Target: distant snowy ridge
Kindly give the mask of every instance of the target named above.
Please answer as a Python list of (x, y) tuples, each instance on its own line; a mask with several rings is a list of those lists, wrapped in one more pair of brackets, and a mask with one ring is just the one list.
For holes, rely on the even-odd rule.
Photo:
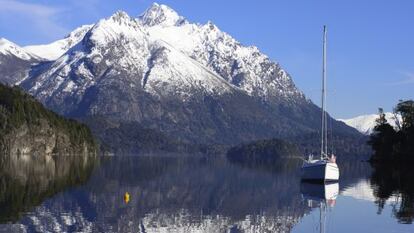
[(0, 38), (0, 54), (2, 55), (9, 56), (11, 55), (21, 59), (24, 60), (39, 59), (37, 58), (40, 58), (33, 54), (12, 42), (4, 38)]
[(27, 51), (37, 55), (38, 56), (47, 60), (56, 60), (73, 46), (80, 42), (88, 31), (94, 25), (83, 25), (73, 31), (63, 39), (54, 42), (49, 44), (41, 45), (36, 45), (26, 46), (23, 48)]
[(23, 80), (30, 76), (29, 74), (31, 67), (36, 65), (44, 60), (38, 56), (30, 52), (16, 44), (4, 38), (0, 38), (0, 82), (7, 85), (17, 85)]
[[(338, 119), (338, 120), (343, 122), (348, 125), (356, 129), (360, 132), (364, 134), (369, 135), (372, 133), (374, 128), (376, 124), (376, 119), (378, 119), (380, 115), (376, 114), (372, 114), (368, 115), (363, 115), (348, 119)], [(388, 111), (385, 115), (388, 122), (391, 126), (396, 127), (396, 119), (393, 113), (389, 112)], [(401, 118), (398, 119), (401, 121)]]

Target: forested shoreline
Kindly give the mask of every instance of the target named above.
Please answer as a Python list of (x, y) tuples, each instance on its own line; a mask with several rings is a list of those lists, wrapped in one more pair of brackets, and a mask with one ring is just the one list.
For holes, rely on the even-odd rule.
[(408, 162), (406, 161), (414, 162), (414, 100), (408, 100), (406, 101), (400, 101), (394, 109), (396, 128), (392, 127), (385, 117), (383, 109), (379, 108), (379, 117), (376, 121), (377, 125), (376, 125), (368, 143), (370, 144), (374, 152), (371, 158), (371, 163), (386, 162)]

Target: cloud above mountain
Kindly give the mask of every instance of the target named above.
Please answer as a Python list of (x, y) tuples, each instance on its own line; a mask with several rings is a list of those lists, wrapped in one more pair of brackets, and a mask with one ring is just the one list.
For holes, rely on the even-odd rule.
[[(31, 22), (31, 27), (39, 33), (52, 38), (66, 34), (69, 30), (63, 26), (60, 22), (58, 15), (65, 11), (66, 8), (47, 5), (36, 3), (30, 3), (21, 1), (11, 0), (0, 0), (0, 5), (1, 21), (9, 25), (11, 21), (15, 25), (23, 25), (27, 23), (27, 22)], [(22, 28), (17, 27), (21, 30)]]

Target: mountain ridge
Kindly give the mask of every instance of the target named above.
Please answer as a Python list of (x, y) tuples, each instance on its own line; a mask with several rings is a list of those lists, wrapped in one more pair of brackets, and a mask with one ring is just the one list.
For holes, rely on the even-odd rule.
[[(252, 92), (260, 92), (261, 88), (263, 93), (256, 94), (266, 98), (267, 89), (260, 84), (261, 79), (250, 80), (247, 85), (240, 84), (237, 75), (229, 76), (228, 73), (236, 71), (238, 65), (245, 63), (248, 58), (244, 57), (249, 55), (254, 58), (260, 53), (259, 59), (264, 60), (268, 63), (273, 63), (276, 67), (268, 72), (274, 72), (279, 74), (283, 80), (288, 82), (285, 85), (295, 90), (296, 94), (304, 97), (303, 93), (298, 90), (291, 81), (290, 76), (276, 63), (271, 61), (267, 56), (263, 54), (254, 46), (242, 46), (241, 44), (226, 33), (221, 31), (210, 21), (205, 25), (191, 23), (167, 6), (155, 3), (142, 14), (136, 18), (129, 17), (125, 12), (119, 11), (108, 18), (116, 18), (115, 20), (121, 20), (126, 18), (131, 21), (135, 21), (143, 27), (142, 29), (147, 30), (143, 33), (148, 33), (152, 35), (152, 40), (158, 41), (162, 41), (170, 45), (175, 44), (171, 47), (177, 47), (178, 51), (182, 52), (205, 66), (218, 75), (224, 77), (228, 76), (227, 81), (231, 78), (230, 83), (234, 86), (240, 87), (252, 96)], [(36, 45), (26, 46), (22, 48), (30, 52), (37, 54), (37, 56), (49, 60), (57, 60), (60, 56), (64, 55), (62, 48), (58, 48), (60, 55), (57, 53), (49, 57), (44, 55), (45, 51), (40, 52), (40, 50), (55, 48), (57, 44), (65, 43), (66, 52), (70, 51), (68, 44), (73, 46), (82, 40), (78, 39), (86, 34), (88, 30), (92, 30), (105, 19), (91, 25), (84, 25), (76, 29), (63, 39), (51, 43), (46, 45)], [(201, 45), (207, 43), (205, 50), (211, 49), (211, 44), (217, 43), (221, 40), (230, 41), (228, 45), (219, 44), (219, 46), (238, 47), (235, 53), (229, 55), (225, 58), (239, 56), (231, 62), (232, 67), (216, 67), (218, 63), (226, 63), (219, 61), (209, 64), (207, 60), (213, 60), (203, 53), (201, 57), (196, 57), (197, 51)], [(187, 42), (190, 37), (195, 35), (186, 35), (184, 34), (195, 34), (199, 33), (204, 34), (204, 38), (193, 38), (191, 42), (195, 44), (194, 48), (183, 48), (183, 44), (191, 44), (191, 43), (179, 43), (177, 46), (177, 41), (172, 40), (170, 34), (182, 34), (187, 38)], [(172, 23), (165, 24), (156, 20), (160, 17), (165, 20), (165, 14), (159, 13), (166, 11), (175, 18), (179, 19), (181, 23), (177, 24)], [(161, 27), (168, 33), (163, 33), (164, 39), (160, 39), (159, 27)], [(216, 55), (224, 56), (222, 51), (215, 51)], [(152, 14), (152, 18), (149, 18), (150, 12), (157, 12), (158, 14)], [(261, 64), (248, 64), (256, 68)], [(271, 82), (268, 86), (277, 85), (282, 86)], [(253, 71), (240, 70), (240, 73)], [(127, 34), (126, 31), (120, 31), (116, 32)], [(178, 32), (173, 30), (183, 30), (183, 32)], [(63, 42), (68, 39), (73, 42)], [(253, 88), (256, 82), (258, 87)], [(224, 52), (229, 52), (228, 48)], [(284, 88), (279, 88), (279, 92)], [(190, 28), (181, 28), (183, 26)], [(150, 22), (146, 21), (153, 20)], [(283, 96), (288, 97), (289, 95)]]
[(53, 42), (48, 44), (34, 45), (24, 46), (23, 49), (37, 55), (37, 56), (50, 61), (58, 59), (62, 55), (74, 45), (78, 43), (82, 39), (85, 34), (93, 25), (82, 25), (71, 32), (62, 39)]

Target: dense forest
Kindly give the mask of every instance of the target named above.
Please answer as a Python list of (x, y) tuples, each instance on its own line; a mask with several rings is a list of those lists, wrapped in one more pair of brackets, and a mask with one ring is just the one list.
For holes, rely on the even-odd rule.
[(74, 120), (66, 119), (47, 109), (40, 103), (31, 96), (25, 93), (17, 87), (8, 87), (0, 84), (0, 152), (5, 153), (23, 153), (27, 152), (34, 153), (42, 153), (46, 152), (57, 153), (75, 153), (86, 150), (90, 152), (94, 152), (96, 147), (94, 139), (88, 127)]
[(105, 153), (112, 153), (120, 155), (135, 154), (155, 154), (159, 153), (186, 154), (198, 154), (211, 155), (224, 154), (227, 150), (229, 146), (221, 145), (209, 145), (195, 144), (184, 142), (176, 137), (172, 137), (158, 130), (143, 127), (141, 124), (135, 122), (119, 121), (114, 121), (105, 117), (95, 115), (95, 116), (88, 118), (82, 118), (81, 120), (90, 127), (93, 134), (99, 142), (100, 146), (100, 152)]
[[(338, 156), (338, 159), (342, 160), (349, 159), (364, 159), (368, 158), (372, 151), (369, 145), (367, 145), (368, 137), (364, 135), (352, 136), (340, 133), (341, 132), (332, 131), (328, 133), (328, 150)], [(289, 142), (295, 143), (304, 155), (313, 154), (320, 154), (320, 139), (321, 137), (320, 132), (314, 132), (312, 133), (304, 134), (292, 138), (288, 138)]]
[[(230, 148), (227, 153), (227, 157), (233, 161), (258, 163), (274, 162), (281, 157), (291, 157), (301, 158), (305, 155), (312, 154), (316, 154), (320, 153), (320, 143), (319, 139), (321, 134), (315, 133), (311, 133), (292, 138), (286, 140), (276, 139), (259, 140), (243, 144)], [(368, 145), (366, 145), (367, 137), (363, 136), (359, 137), (348, 137), (344, 135), (334, 135), (328, 139), (330, 140), (329, 146), (329, 150), (336, 154), (341, 161), (345, 160), (358, 158), (359, 159), (366, 159), (371, 151)]]
[(238, 162), (257, 163), (272, 163), (282, 158), (287, 158), (298, 157), (301, 155), (299, 149), (294, 144), (278, 139), (273, 139), (271, 140), (261, 140), (249, 143), (236, 146), (228, 150), (227, 157), (232, 161)]

